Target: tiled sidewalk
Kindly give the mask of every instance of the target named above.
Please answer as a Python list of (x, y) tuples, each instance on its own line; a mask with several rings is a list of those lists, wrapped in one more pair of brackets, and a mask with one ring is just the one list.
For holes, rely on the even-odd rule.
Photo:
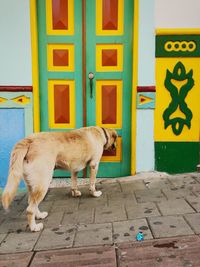
[[(132, 259), (131, 258), (128, 265), (123, 263), (124, 257), (119, 252), (120, 248), (124, 249), (123, 244), (127, 249), (125, 254), (134, 253), (139, 250), (138, 246), (149, 246), (149, 250), (153, 252), (152, 247), (153, 242), (158, 242), (152, 239), (169, 238), (176, 238), (176, 242), (183, 239), (196, 244), (199, 248), (200, 220), (200, 173), (192, 173), (183, 175), (171, 176), (167, 176), (163, 178), (145, 178), (136, 180), (132, 177), (121, 179), (113, 183), (101, 182), (96, 187), (104, 193), (100, 198), (93, 198), (89, 196), (88, 187), (84, 186), (80, 187), (82, 194), (82, 198), (73, 198), (71, 197), (69, 188), (54, 188), (50, 189), (45, 199), (40, 205), (40, 209), (49, 212), (49, 216), (44, 220), (44, 230), (40, 233), (31, 233), (26, 226), (27, 222), (26, 217), (27, 197), (25, 193), (18, 194), (11, 207), (11, 212), (6, 215), (0, 205), (0, 266), (6, 266), (5, 262), (11, 262), (13, 257), (15, 262), (22, 261), (19, 266), (28, 266), (29, 262), (33, 262), (30, 266), (40, 266), (38, 262), (45, 263), (48, 267), (48, 262), (52, 262), (50, 249), (58, 252), (61, 262), (64, 261), (64, 255), (68, 255), (70, 264), (56, 266), (84, 266), (82, 265), (73, 265), (72, 263), (76, 253), (82, 254), (94, 260), (99, 257), (99, 265), (95, 264), (90, 266), (102, 266), (104, 258), (108, 260), (108, 264), (104, 266), (115, 266), (118, 260), (118, 266), (148, 266), (146, 265), (131, 265)], [(138, 243), (135, 237), (139, 230), (143, 232), (145, 241)], [(165, 266), (158, 262), (154, 265), (147, 265), (150, 266)], [(171, 265), (174, 266), (188, 266), (186, 265)], [(200, 266), (200, 265), (187, 265), (190, 266)], [(144, 259), (146, 253), (144, 249)], [(137, 261), (136, 256), (134, 256), (135, 261)], [(115, 252), (117, 256), (115, 260)]]

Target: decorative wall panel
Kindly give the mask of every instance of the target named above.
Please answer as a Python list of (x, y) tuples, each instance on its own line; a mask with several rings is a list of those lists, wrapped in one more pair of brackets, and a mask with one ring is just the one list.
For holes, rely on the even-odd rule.
[(200, 91), (200, 41), (200, 35), (185, 34), (177, 33), (179, 34), (167, 35), (158, 35), (156, 38), (156, 97), (155, 122), (155, 159), (156, 169), (160, 171), (166, 171), (170, 173), (175, 173), (196, 171), (196, 167), (199, 162), (199, 155), (200, 111), (199, 107)]

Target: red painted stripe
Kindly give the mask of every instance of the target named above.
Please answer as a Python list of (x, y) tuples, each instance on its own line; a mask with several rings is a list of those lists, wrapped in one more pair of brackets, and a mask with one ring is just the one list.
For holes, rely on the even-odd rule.
[(33, 87), (31, 86), (7, 86), (1, 85), (0, 88), (0, 92), (16, 92), (20, 91), (27, 92), (31, 92), (33, 91)]
[(156, 91), (156, 87), (154, 86), (137, 86), (137, 92), (155, 92)]

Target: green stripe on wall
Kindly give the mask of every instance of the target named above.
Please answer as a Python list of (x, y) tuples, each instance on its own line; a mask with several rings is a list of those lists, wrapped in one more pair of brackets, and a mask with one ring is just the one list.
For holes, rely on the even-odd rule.
[(199, 151), (200, 143), (198, 142), (155, 142), (155, 170), (170, 173), (176, 173), (193, 172), (197, 170), (197, 164), (199, 164)]
[[(200, 35), (159, 35), (157, 36), (156, 37), (156, 57), (200, 57)], [(166, 50), (166, 46), (168, 45), (171, 44), (172, 46), (171, 51)]]

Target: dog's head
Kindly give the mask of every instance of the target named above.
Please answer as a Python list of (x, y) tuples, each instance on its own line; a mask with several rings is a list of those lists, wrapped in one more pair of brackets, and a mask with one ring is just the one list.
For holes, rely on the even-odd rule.
[(104, 150), (110, 150), (108, 151), (114, 150), (116, 149), (117, 143), (117, 136), (118, 136), (116, 131), (114, 129), (104, 128), (108, 138), (107, 137), (107, 142), (104, 147)]

